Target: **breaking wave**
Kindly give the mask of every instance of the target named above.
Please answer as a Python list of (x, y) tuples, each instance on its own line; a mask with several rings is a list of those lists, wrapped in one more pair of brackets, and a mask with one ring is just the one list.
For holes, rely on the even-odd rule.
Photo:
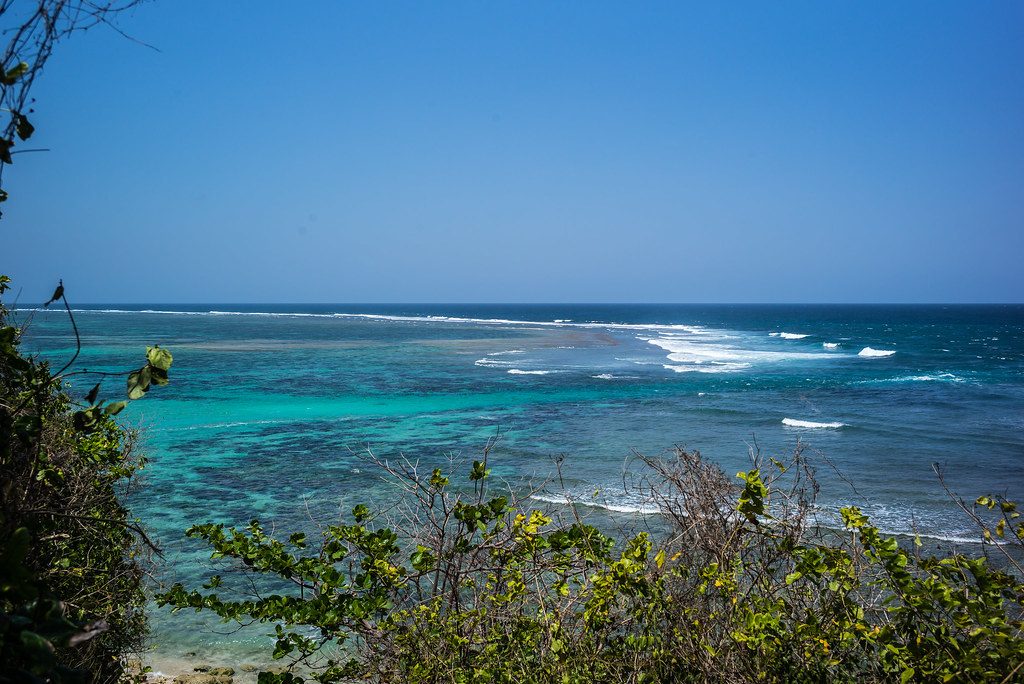
[(619, 513), (635, 513), (643, 515), (654, 515), (660, 512), (659, 508), (647, 502), (629, 497), (614, 500), (572, 496), (567, 494), (563, 495), (538, 494), (530, 495), (532, 499), (543, 502), (561, 505), (573, 505), (591, 507)]
[(473, 364), (484, 367), (508, 367), (512, 365), (513, 362), (496, 360), (494, 359), (485, 357), (477, 360)]
[(747, 363), (734, 363), (712, 362), (706, 365), (685, 365), (681, 364), (677, 365), (667, 364), (663, 364), (663, 368), (679, 373), (693, 372), (702, 373), (724, 373), (737, 372), (749, 368), (751, 364)]
[(782, 424), (788, 427), (807, 429), (839, 429), (847, 426), (847, 424), (839, 422), (831, 422), (823, 423), (787, 418), (783, 418)]
[(858, 356), (872, 358), (889, 357), (897, 352), (894, 350), (880, 350), (869, 347), (864, 347), (858, 354)]
[(667, 369), (679, 373), (689, 372), (710, 373), (725, 373), (741, 371), (759, 363), (772, 363), (796, 360), (818, 360), (835, 358), (834, 356), (820, 352), (765, 350), (742, 348), (705, 337), (682, 336), (677, 334), (651, 338), (643, 337), (639, 338), (668, 352), (667, 358), (671, 363), (662, 365)]
[(923, 382), (937, 382), (960, 383), (968, 382), (966, 378), (950, 373), (944, 372), (936, 374), (912, 375), (872, 380), (866, 380), (857, 382), (857, 384), (900, 383)]

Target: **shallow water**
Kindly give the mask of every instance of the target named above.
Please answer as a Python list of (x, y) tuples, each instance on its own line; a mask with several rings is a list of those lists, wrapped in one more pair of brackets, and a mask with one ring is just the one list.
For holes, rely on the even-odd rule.
[[(555, 456), (565, 454), (568, 491), (610, 511), (627, 513), (645, 508), (621, 488), (631, 449), (655, 455), (676, 444), (698, 449), (729, 472), (746, 468), (748, 447), (754, 443), (770, 455), (785, 455), (802, 440), (817, 463), (824, 509), (857, 502), (883, 529), (962, 541), (977, 537), (940, 489), (931, 464), (941, 463), (950, 484), (967, 498), (999, 491), (1020, 499), (1024, 487), (1024, 306), (805, 306), (385, 305), (84, 307), (75, 313), (85, 344), (78, 368), (112, 370), (141, 365), (144, 344), (158, 343), (173, 350), (172, 384), (131, 405), (121, 416), (144, 429), (144, 443), (152, 459), (144, 489), (131, 500), (135, 511), (170, 553), (160, 575), (194, 582), (204, 574), (204, 551), (182, 541), (181, 530), (198, 521), (240, 523), (256, 517), (284, 528), (302, 526), (360, 502), (383, 501), (379, 479), (362, 457), (368, 448), (383, 457), (405, 454), (430, 466), (444, 464), (451, 453), (474, 457), (498, 430), (502, 436), (490, 459), (495, 475), (512, 479), (549, 476)], [(215, 635), (194, 630), (195, 620), (170, 618), (158, 611), (153, 618), (159, 652), (232, 648), (243, 654), (267, 644), (260, 632)], [(22, 310), (17, 316), (31, 322), (25, 346), (64, 359), (74, 350), (66, 313)], [(112, 380), (104, 388), (109, 397), (121, 390)]]

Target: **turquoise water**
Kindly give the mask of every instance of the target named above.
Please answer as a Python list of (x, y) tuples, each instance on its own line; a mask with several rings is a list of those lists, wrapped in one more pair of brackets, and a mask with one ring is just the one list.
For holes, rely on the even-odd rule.
[[(699, 450), (730, 472), (746, 468), (751, 444), (774, 456), (790, 453), (801, 440), (818, 466), (823, 509), (857, 502), (888, 532), (917, 531), (946, 541), (967, 540), (977, 536), (944, 496), (931, 465), (942, 463), (950, 484), (967, 498), (994, 491), (1024, 497), (1024, 306), (809, 306), (385, 305), (225, 306), (86, 307), (75, 312), (85, 346), (78, 368), (113, 370), (140, 365), (144, 344), (160, 343), (175, 353), (171, 386), (156, 389), (121, 415), (144, 430), (144, 444), (153, 461), (131, 505), (169, 553), (160, 577), (195, 581), (203, 575), (205, 553), (181, 539), (181, 531), (197, 521), (243, 522), (254, 516), (283, 528), (305, 526), (362, 502), (384, 502), (378, 475), (364, 462), (367, 449), (384, 458), (402, 454), (433, 467), (456, 455), (473, 458), (497, 431), (503, 435), (491, 458), (495, 474), (514, 480), (551, 474), (555, 456), (565, 455), (568, 492), (621, 515), (645, 510), (645, 502), (622, 488), (632, 449), (655, 455), (676, 444)], [(265, 646), (261, 631), (213, 635), (194, 619), (180, 620), (154, 615), (157, 647), (165, 653), (230, 646), (241, 651)], [(26, 346), (63, 359), (74, 351), (66, 314), (23, 310), (18, 316), (31, 321)], [(106, 393), (122, 391), (112, 380)]]

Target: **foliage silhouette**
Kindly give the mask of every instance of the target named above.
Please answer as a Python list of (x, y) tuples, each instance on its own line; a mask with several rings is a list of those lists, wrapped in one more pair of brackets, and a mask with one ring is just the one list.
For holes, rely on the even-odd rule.
[[(660, 510), (664, 527), (613, 537), (585, 520), (575, 505), (543, 511), (534, 507), (531, 489), (490, 494), (486, 458), (473, 464), (463, 484), (452, 472), (420, 472), (416, 463), (376, 461), (405, 498), (389, 517), (359, 505), (349, 521), (325, 526), (316, 544), (300, 532), (280, 541), (255, 520), (241, 530), (210, 523), (191, 527), (187, 535), (205, 541), (226, 571), (195, 590), (176, 584), (156, 599), (175, 610), (211, 611), (226, 621), (273, 624), (276, 646), (271, 656), (291, 663), (288, 672), (262, 672), (260, 682), (338, 681), (419, 682), (627, 682), (1018, 681), (1024, 656), (1021, 614), (1024, 593), (1019, 553), (1024, 531), (1012, 502), (985, 496), (971, 510), (984, 531), (1016, 546), (992, 546), (1002, 560), (998, 569), (984, 556), (929, 556), (917, 545), (884, 535), (855, 507), (842, 509), (843, 530), (828, 530), (814, 522), (814, 474), (799, 450), (787, 463), (754, 455), (754, 467), (734, 482), (695, 452), (677, 450), (666, 459), (640, 458), (645, 473), (637, 486)], [(998, 522), (977, 515), (991, 505)]]
[[(76, 325), (61, 285), (52, 299), (63, 304), (75, 332), (76, 353), (57, 373), (41, 358), (23, 355), (18, 347), (24, 329), (11, 323), (10, 313), (0, 300), (0, 639), (0, 682), (42, 682), (115, 681), (123, 675), (124, 656), (140, 650), (145, 633), (142, 546), (155, 550), (122, 501), (145, 459), (135, 452), (135, 434), (118, 426), (113, 419), (127, 403), (100, 399), (101, 384), (95, 385), (77, 406), (63, 381), (71, 375), (88, 373), (71, 370), (81, 348)], [(137, 373), (148, 368), (152, 383), (157, 369), (163, 382), (172, 360), (166, 349), (148, 348), (146, 364)], [(9, 278), (0, 275), (0, 296), (9, 288)]]

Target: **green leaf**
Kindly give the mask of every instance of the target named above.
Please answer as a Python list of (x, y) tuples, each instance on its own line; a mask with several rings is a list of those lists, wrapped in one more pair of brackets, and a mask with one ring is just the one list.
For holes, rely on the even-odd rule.
[(101, 384), (97, 383), (88, 393), (85, 398), (86, 403), (90, 404), (94, 404), (98, 396)]
[(126, 407), (127, 401), (119, 401), (117, 402), (113, 402), (105, 406), (104, 411), (107, 415), (117, 415)]
[(443, 476), (440, 468), (435, 468), (432, 473), (431, 477), (429, 481), (432, 488), (439, 491), (449, 484), (449, 479)]
[(168, 375), (166, 371), (152, 366), (148, 366), (151, 376), (151, 382), (156, 385), (163, 386), (169, 384)]
[(88, 431), (95, 426), (96, 421), (91, 409), (89, 410), (78, 411), (73, 414), (73, 424), (76, 430), (80, 432)]
[(748, 473), (742, 471), (737, 473), (737, 477), (746, 483), (740, 495), (736, 509), (745, 516), (749, 522), (757, 523), (758, 516), (766, 516), (765, 500), (769, 495), (769, 489), (760, 476), (759, 470), (755, 469)]
[(170, 352), (158, 346), (147, 347), (147, 357), (149, 365), (166, 372), (172, 364), (173, 358)]
[(484, 462), (474, 461), (472, 467), (469, 478), (472, 481), (476, 481), (484, 479), (489, 476), (490, 470), (485, 468)]
[(22, 76), (29, 71), (29, 65), (25, 62), (19, 62), (18, 64), (5, 72), (0, 79), (6, 85), (11, 85), (15, 82)]
[(26, 630), (20, 633), (20, 639), (26, 650), (39, 660), (46, 662), (50, 662), (54, 655), (55, 650), (53, 644), (45, 638), (34, 632)]
[(907, 667), (901, 674), (900, 679), (901, 684), (905, 684), (913, 677), (915, 673), (915, 669), (911, 667)]
[(11, 156), (10, 150), (14, 145), (14, 141), (10, 139), (4, 139), (0, 138), (0, 161), (8, 164), (12, 164), (13, 160)]
[(13, 326), (7, 326), (0, 328), (0, 348), (6, 348), (5, 351), (12, 352), (15, 350), (11, 349), (15, 344), (18, 336), (18, 330)]
[(132, 371), (129, 375), (127, 382), (127, 394), (130, 399), (141, 399), (149, 389), (151, 384), (151, 372), (148, 365), (136, 371)]
[(416, 552), (412, 553), (410, 559), (414, 569), (421, 572), (431, 569), (435, 563), (435, 558), (428, 548), (421, 545), (419, 545)]

